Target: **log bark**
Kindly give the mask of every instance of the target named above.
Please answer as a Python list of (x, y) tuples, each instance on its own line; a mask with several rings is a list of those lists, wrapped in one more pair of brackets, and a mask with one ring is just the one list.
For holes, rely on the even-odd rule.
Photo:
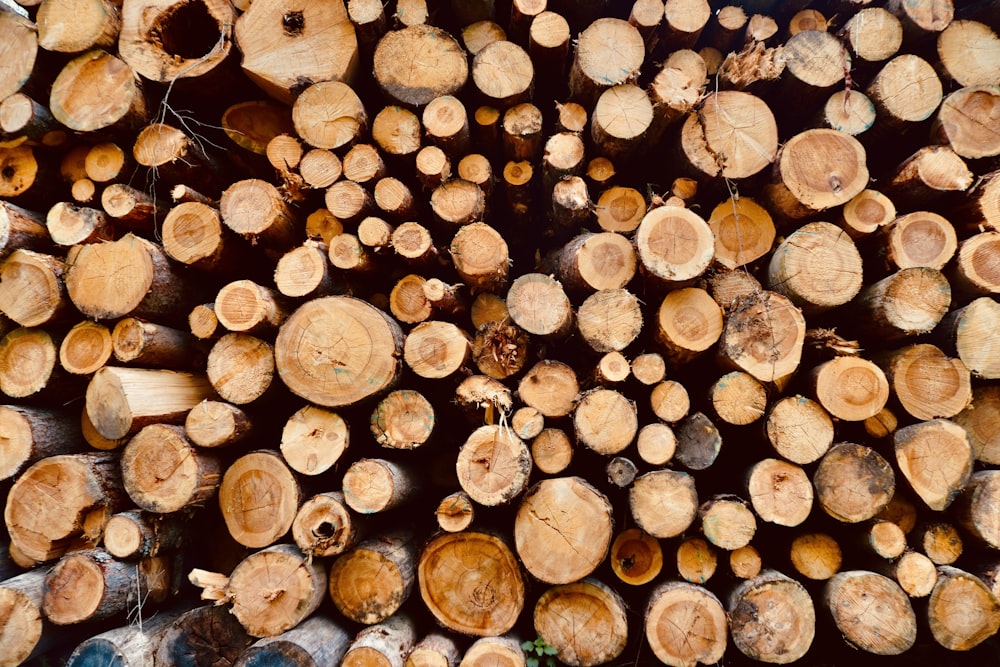
[(148, 662), (172, 624), (186, 608), (182, 606), (160, 612), (138, 624), (130, 624), (95, 634), (81, 642), (70, 655), (66, 664), (78, 667), (95, 664), (117, 664), (126, 667), (140, 667)]
[(988, 297), (981, 297), (974, 300), (966, 306), (951, 311), (942, 321), (936, 331), (940, 331), (940, 337), (949, 348), (953, 348), (974, 377), (988, 379), (1000, 378), (1000, 355), (995, 352), (990, 342), (995, 320), (1000, 310), (1000, 304)]
[(331, 664), (340, 664), (350, 646), (351, 638), (347, 631), (327, 617), (317, 615), (307, 619), (299, 625), (273, 637), (266, 637), (255, 642), (246, 649), (235, 663), (240, 667), (260, 667), (273, 664), (294, 664), (316, 666)]
[(83, 450), (78, 421), (63, 412), (41, 408), (15, 405), (2, 405), (0, 409), (0, 433), (4, 439), (0, 464), (0, 479), (13, 479), (29, 466), (49, 456), (72, 454)]
[(112, 350), (116, 359), (124, 364), (130, 364), (150, 368), (172, 368), (177, 369), (197, 367), (200, 356), (193, 343), (193, 336), (187, 332), (130, 317), (121, 320), (117, 323), (111, 333)]
[(967, 483), (961, 491), (956, 508), (956, 514), (960, 523), (977, 539), (992, 548), (996, 548), (1000, 541), (1000, 525), (996, 518), (996, 510), (1000, 496), (1000, 477), (992, 470), (981, 470), (972, 474)]

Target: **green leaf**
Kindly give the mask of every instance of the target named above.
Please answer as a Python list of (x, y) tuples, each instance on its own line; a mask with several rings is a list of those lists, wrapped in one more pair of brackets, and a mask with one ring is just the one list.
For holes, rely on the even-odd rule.
[(538, 667), (539, 663), (538, 658), (532, 656), (526, 659), (526, 667)]
[(522, 642), (521, 647), (523, 651), (529, 651), (533, 650), (534, 646), (534, 642), (533, 642), (529, 640), (527, 641)]
[(546, 644), (543, 649), (545, 655), (552, 656), (556, 655), (558, 652), (556, 648), (550, 645)]

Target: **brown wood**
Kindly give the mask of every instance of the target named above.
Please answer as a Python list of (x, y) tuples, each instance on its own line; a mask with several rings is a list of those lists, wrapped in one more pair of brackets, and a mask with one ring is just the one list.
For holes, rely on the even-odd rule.
[(81, 438), (78, 431), (78, 422), (65, 413), (47, 409), (15, 405), (2, 405), (0, 409), (0, 432), (4, 440), (3, 452), (0, 461), (0, 479), (12, 479), (18, 476), (25, 468), (46, 457), (64, 454), (72, 454), (83, 450)]
[(993, 548), (1000, 543), (1000, 526), (996, 518), (996, 510), (1000, 496), (1000, 478), (993, 469), (974, 472), (962, 490), (956, 508), (956, 513), (962, 526), (980, 541)]
[(117, 323), (111, 333), (112, 350), (117, 360), (123, 363), (150, 368), (171, 368), (178, 369), (196, 366), (199, 356), (194, 347), (192, 334), (184, 331), (151, 323), (135, 318), (124, 318)]
[(884, 408), (889, 397), (890, 385), (883, 371), (871, 361), (858, 357), (837, 357), (812, 369), (810, 378), (813, 396), (832, 416), (845, 421), (862, 421), (877, 414)]
[(475, 508), (469, 495), (462, 490), (448, 495), (438, 505), (435, 512), (438, 527), (447, 532), (453, 533), (463, 531), (471, 526), (475, 517)]
[(966, 431), (975, 459), (983, 464), (994, 465), (998, 462), (998, 447), (1000, 443), (997, 438), (1000, 433), (1000, 414), (997, 410), (1000, 400), (1000, 389), (992, 386), (981, 386), (973, 389), (972, 400), (968, 406), (951, 419)]
[(44, 253), (52, 250), (52, 242), (46, 226), (46, 216), (23, 208), (7, 201), (1, 201), (0, 206), (0, 257), (6, 257), (16, 250), (21, 249)]
[(473, 293), (498, 289), (508, 283), (508, 247), (506, 241), (493, 227), (481, 222), (474, 222), (460, 228), (453, 238), (449, 249), (458, 275)]
[(493, 534), (474, 530), (442, 534), (434, 537), (425, 545), (420, 554), (417, 573), (421, 598), (435, 619), (446, 628), (464, 635), (485, 637), (502, 635), (513, 627), (524, 606), (525, 585), (518, 561), (504, 539)]
[(40, 609), (44, 590), (44, 582), (47, 572), (46, 568), (35, 568), (4, 579), (0, 587), (0, 607), (5, 619), (0, 627), (0, 649), (15, 664), (22, 664), (35, 652), (43, 633), (44, 626)]
[(344, 667), (363, 667), (373, 664), (389, 665), (393, 667), (402, 666), (405, 658), (412, 649), (416, 639), (416, 631), (412, 619), (403, 613), (391, 617), (380, 623), (366, 628), (359, 632), (351, 643), (341, 663)]
[(807, 578), (816, 581), (825, 581), (835, 575), (840, 569), (843, 558), (841, 547), (835, 539), (826, 533), (800, 533), (791, 543), (789, 556), (792, 565), (798, 573)]
[(645, 634), (656, 657), (665, 664), (693, 665), (699, 663), (709, 664), (720, 660), (725, 652), (727, 644), (728, 621), (725, 610), (716, 596), (699, 585), (686, 582), (665, 582), (660, 584), (651, 592), (645, 615)]
[(762, 291), (738, 301), (726, 319), (718, 345), (718, 355), (729, 365), (745, 371), (760, 381), (780, 383), (798, 368), (805, 336), (805, 321), (800, 310), (785, 297), (775, 292)]
[(148, 511), (164, 514), (204, 505), (215, 493), (220, 483), (222, 465), (216, 456), (197, 449), (185, 438), (183, 427), (163, 424), (150, 424), (137, 433), (121, 453), (123, 487), (137, 506)]
[(71, 306), (63, 280), (66, 264), (56, 257), (19, 248), (9, 255), (0, 266), (0, 312), (23, 327), (35, 327), (57, 322), (71, 314)]
[(53, 240), (57, 245), (66, 246), (112, 240), (116, 237), (115, 230), (103, 211), (66, 202), (61, 202), (54, 205), (49, 211), (46, 217), (46, 225)]
[(111, 555), (119, 559), (155, 557), (162, 551), (169, 552), (180, 548), (186, 538), (185, 526), (179, 516), (162, 516), (141, 510), (127, 510), (110, 516), (102, 536), (104, 546)]
[(798, 582), (775, 570), (766, 570), (754, 578), (740, 583), (730, 594), (727, 604), (731, 633), (734, 645), (745, 655), (756, 660), (786, 664), (799, 659), (809, 650), (815, 635), (816, 615), (814, 605), (805, 588)]
[(448, 635), (438, 632), (433, 632), (426, 635), (416, 643), (406, 659), (404, 667), (453, 667), (458, 664), (460, 655), (458, 646), (453, 638)]
[(864, 318), (858, 323), (860, 331), (871, 336), (877, 336), (885, 342), (894, 342), (916, 335), (930, 332), (947, 313), (951, 303), (951, 288), (947, 279), (938, 270), (928, 267), (912, 267), (902, 269), (877, 282), (870, 283), (861, 290), (854, 304)]
[(618, 579), (627, 584), (639, 586), (648, 583), (657, 577), (662, 570), (663, 562), (662, 550), (658, 541), (638, 528), (630, 528), (618, 534), (612, 544), (609, 556), (611, 567)]
[(964, 549), (964, 543), (957, 526), (947, 521), (931, 521), (915, 528), (912, 532), (914, 542), (935, 565), (950, 565), (954, 563), (962, 556)]
[(338, 611), (352, 621), (369, 625), (382, 622), (394, 614), (410, 595), (415, 583), (418, 551), (411, 533), (395, 532), (364, 540), (336, 559), (331, 566), (329, 573), (329, 594)]
[(526, 493), (519, 506), (513, 532), (517, 552), (526, 569), (537, 579), (550, 584), (563, 584), (576, 581), (592, 573), (608, 554), (612, 536), (611, 504), (605, 496), (580, 477), (560, 477), (542, 480)]
[(227, 467), (218, 491), (219, 504), (229, 533), (236, 542), (251, 548), (260, 548), (273, 544), (287, 533), (291, 526), (300, 503), (301, 492), (297, 481), (277, 451), (261, 450), (242, 455)]
[(568, 436), (563, 430), (555, 428), (544, 428), (533, 440), (531, 446), (531, 453), (534, 466), (544, 473), (554, 475), (561, 473), (568, 467), (572, 460), (574, 452), (573, 445)]

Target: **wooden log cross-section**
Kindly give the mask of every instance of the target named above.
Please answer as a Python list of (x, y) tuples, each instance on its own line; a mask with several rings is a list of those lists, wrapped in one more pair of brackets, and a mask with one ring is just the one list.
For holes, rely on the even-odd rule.
[(578, 0), (6, 0), (0, 13), (0, 664), (420, 667), (803, 664), (995, 664), (1000, 623), (1000, 13), (998, 0)]

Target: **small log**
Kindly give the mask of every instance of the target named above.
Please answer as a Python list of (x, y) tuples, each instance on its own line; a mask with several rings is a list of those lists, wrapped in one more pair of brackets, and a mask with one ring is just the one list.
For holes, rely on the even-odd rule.
[(229, 446), (243, 441), (252, 435), (255, 429), (254, 422), (241, 408), (226, 402), (206, 399), (194, 406), (187, 414), (184, 425), (187, 438), (196, 445), (208, 448)]
[(411, 111), (400, 106), (389, 105), (382, 108), (372, 122), (371, 129), (372, 139), (386, 155), (401, 157), (415, 154), (421, 148), (421, 125), (420, 118)]
[(416, 643), (406, 659), (404, 667), (454, 667), (458, 665), (460, 656), (458, 646), (452, 637), (438, 632), (434, 632), (425, 636)]
[(369, 420), (369, 427), (377, 443), (387, 449), (412, 449), (424, 445), (431, 437), (435, 423), (435, 414), (433, 406), (422, 394), (414, 390), (396, 390), (389, 394), (378, 403)]
[(508, 290), (506, 297), (508, 312), (512, 321), (530, 334), (554, 339), (563, 337), (570, 332), (573, 322), (573, 311), (569, 300), (560, 283), (552, 277), (539, 273), (526, 273), (514, 280)]
[(116, 236), (114, 229), (105, 213), (101, 210), (60, 201), (50, 208), (46, 217), (46, 225), (54, 243), (61, 246), (67, 246), (113, 240)]
[(716, 596), (700, 585), (686, 582), (666, 582), (658, 585), (650, 594), (645, 614), (644, 626), (646, 638), (656, 657), (663, 663), (682, 665), (708, 664), (720, 661), (727, 647), (728, 622), (724, 608)]
[(43, 408), (14, 405), (1, 405), (0, 410), (0, 433), (3, 437), (2, 460), (0, 460), (0, 479), (15, 479), (22, 470), (38, 461), (50, 456), (75, 453), (83, 450), (83, 442), (80, 437), (78, 422), (64, 413)]
[(848, 233), (855, 241), (876, 232), (896, 218), (896, 209), (894, 203), (887, 197), (877, 190), (865, 189), (843, 206), (836, 221), (838, 225)]
[(54, 118), (45, 106), (23, 92), (16, 92), (0, 101), (0, 132), (10, 137), (22, 136), (33, 142), (52, 147), (61, 146), (68, 140), (68, 133)]
[(380, 179), (386, 176), (386, 166), (377, 148), (370, 144), (354, 143), (344, 156), (342, 162), (343, 176), (347, 179), (363, 185), (372, 185)]
[(109, 618), (121, 614), (131, 606), (138, 604), (159, 604), (169, 595), (170, 580), (169, 561), (153, 558), (137, 563), (116, 560), (104, 549), (86, 549), (66, 554), (51, 569), (46, 576), (45, 593), (42, 602), (42, 610), (48, 620), (57, 625), (66, 625)]
[(291, 248), (299, 241), (299, 234), (293, 213), (281, 196), (276, 187), (265, 181), (257, 179), (245, 179), (233, 183), (224, 190), (219, 201), (219, 209), (224, 224), (231, 230), (252, 243), (259, 244), (273, 252), (282, 252)]
[(144, 231), (152, 228), (160, 213), (157, 202), (148, 194), (124, 184), (118, 183), (110, 183), (101, 194), (101, 204), (104, 211), (113, 218), (116, 225), (137, 231)]
[(912, 53), (902, 53), (885, 63), (864, 91), (875, 105), (877, 114), (877, 128), (884, 131), (905, 131), (907, 126), (927, 119), (939, 107), (942, 97), (942, 84), (931, 65), (924, 59)]
[(876, 519), (866, 528), (862, 544), (871, 552), (878, 557), (888, 560), (896, 559), (902, 555), (907, 548), (906, 536), (901, 527), (895, 523), (886, 520)]
[(435, 512), (438, 527), (447, 532), (453, 533), (463, 531), (470, 527), (475, 517), (475, 509), (471, 499), (463, 490), (447, 495), (438, 505)]
[(329, 579), (329, 591), (335, 607), (346, 617), (356, 622), (371, 625), (382, 622), (394, 614), (409, 596), (415, 583), (417, 549), (413, 542), (412, 534), (404, 532), (386, 534), (360, 542), (335, 560), (330, 568)]
[(73, 386), (60, 377), (61, 372), (57, 365), (57, 360), (59, 345), (44, 329), (22, 327), (10, 331), (0, 339), (0, 392), (10, 398), (27, 398), (43, 392), (54, 397)]
[(261, 548), (273, 544), (288, 532), (293, 522), (301, 500), (301, 491), (298, 483), (278, 452), (270, 450), (260, 450), (243, 455), (228, 466), (218, 490), (219, 505), (229, 533), (236, 542), (250, 548)]
[(951, 651), (968, 651), (997, 633), (1000, 623), (1000, 607), (995, 596), (978, 577), (952, 566), (938, 567), (938, 579), (930, 596), (926, 613), (932, 636), (939, 645)]
[(207, 378), (215, 392), (225, 401), (239, 405), (248, 404), (264, 396), (273, 383), (275, 363), (274, 350), (270, 344), (256, 337), (241, 333), (229, 333), (217, 340), (209, 351), (206, 366)]
[(639, 431), (636, 440), (636, 448), (642, 461), (651, 465), (665, 465), (671, 461), (676, 451), (677, 442), (673, 429), (666, 424), (657, 422), (643, 426)]
[(913, 598), (920, 598), (927, 597), (932, 591), (937, 580), (937, 571), (934, 563), (923, 554), (915, 551), (908, 551), (891, 565), (891, 570), (894, 578), (907, 595)]
[(599, 665), (615, 660), (624, 651), (628, 637), (628, 625), (625, 605), (620, 595), (607, 585), (593, 578), (586, 578), (580, 581), (551, 587), (540, 596), (534, 608), (533, 619), (535, 630), (556, 652), (556, 657), (564, 663), (574, 665)]
[(285, 253), (277, 263), (274, 274), (275, 284), (281, 294), (288, 297), (305, 297), (316, 298), (341, 292), (343, 288), (339, 281), (334, 278), (328, 257), (328, 248), (323, 242), (310, 239), (301, 245)]
[(220, 482), (222, 465), (216, 456), (197, 449), (185, 438), (183, 427), (161, 424), (152, 424), (145, 427), (131, 439), (121, 454), (122, 477), (125, 490), (137, 506), (148, 511), (164, 514), (202, 506), (215, 494)]
[(344, 500), (344, 495), (339, 490), (317, 494), (304, 502), (299, 509), (293, 521), (291, 529), (294, 541), (301, 551), (308, 556), (318, 557), (335, 556), (345, 552), (356, 544), (361, 538), (365, 526), (355, 519)]
[(860, 254), (851, 239), (838, 226), (825, 222), (815, 222), (804, 225), (788, 236), (775, 250), (770, 259), (766, 287), (784, 295), (808, 314), (820, 312), (844, 304), (853, 299), (862, 286), (862, 262)]
[(273, 637), (293, 628), (310, 616), (319, 606), (327, 592), (327, 576), (321, 563), (308, 560), (294, 545), (280, 544), (265, 548), (251, 554), (241, 561), (232, 572), (226, 586), (227, 597), (233, 602), (231, 611), (252, 637)]
[(650, 386), (655, 385), (660, 382), (665, 378), (666, 366), (664, 359), (659, 353), (653, 352), (636, 355), (631, 362), (631, 371), (633, 376), (643, 385)]
[(752, 263), (769, 253), (775, 238), (774, 224), (769, 213), (752, 199), (748, 197), (732, 197), (715, 206), (708, 221), (715, 238), (715, 260), (728, 268), (732, 269)]
[(627, 234), (637, 229), (646, 212), (646, 202), (642, 194), (633, 188), (621, 186), (613, 186), (604, 190), (599, 197), (595, 209), (595, 214), (599, 227), (606, 232), (616, 232), (622, 234)]
[(816, 367), (809, 373), (813, 396), (833, 417), (847, 421), (862, 421), (877, 414), (885, 407), (890, 391), (890, 385), (883, 371), (871, 361), (857, 357), (837, 357)]
[(665, 469), (648, 472), (637, 478), (629, 491), (629, 503), (632, 517), (641, 529), (652, 536), (660, 539), (674, 537), (684, 532), (694, 522), (699, 504), (693, 476), (684, 472)]
[(280, 450), (285, 460), (294, 471), (307, 475), (317, 475), (326, 471), (338, 461), (349, 445), (349, 429), (346, 421), (336, 413), (313, 406), (305, 406), (294, 413), (286, 422), (282, 431)]
[(789, 556), (791, 563), (797, 572), (808, 579), (816, 581), (824, 581), (829, 579), (839, 571), (843, 560), (843, 555), (839, 543), (832, 537), (825, 533), (801, 533), (792, 540)]
[(962, 556), (964, 549), (964, 543), (957, 526), (947, 521), (931, 521), (917, 527), (911, 532), (913, 541), (935, 565), (950, 565), (954, 563)]
[(932, 331), (947, 313), (951, 303), (951, 289), (948, 281), (939, 270), (928, 267), (911, 267), (902, 269), (877, 282), (871, 283), (864, 287), (858, 295), (853, 305), (862, 316), (857, 324), (858, 330), (866, 336), (872, 336), (889, 343)]
[(731, 633), (733, 642), (740, 652), (754, 660), (783, 664), (793, 662), (803, 657), (810, 647), (815, 635), (815, 609), (812, 600), (803, 585), (775, 570), (765, 570), (759, 575), (736, 586), (730, 594), (727, 606)]
[(171, 552), (181, 547), (186, 539), (185, 523), (177, 516), (163, 516), (140, 510), (127, 510), (111, 516), (105, 526), (102, 538), (105, 548), (116, 559), (131, 559), (153, 557), (161, 552)]
[(465, 441), (458, 453), (455, 465), (461, 487), (475, 502), (487, 506), (495, 506), (509, 503), (526, 489), (531, 468), (531, 456), (528, 447), (509, 427), (497, 425), (484, 425), (472, 432)]
[(898, 655), (907, 651), (914, 645), (917, 635), (917, 619), (907, 595), (894, 581), (882, 575), (861, 570), (853, 570), (839, 573), (828, 579), (823, 589), (822, 604), (831, 615), (837, 628), (849, 644), (864, 651), (878, 655)]
[(823, 456), (813, 476), (813, 481), (816, 491), (816, 499), (823, 510), (834, 519), (847, 523), (858, 523), (872, 518), (884, 509), (895, 492), (895, 477), (890, 464), (874, 450), (866, 446), (849, 443), (837, 443)]
[(782, 397), (772, 404), (769, 409), (766, 425), (766, 435), (774, 450), (785, 459), (800, 465), (812, 463), (822, 457), (832, 445), (834, 437), (834, 425), (829, 415), (819, 403), (800, 395)]
[(350, 508), (360, 514), (369, 514), (386, 511), (402, 505), (411, 500), (420, 489), (422, 482), (413, 467), (382, 459), (366, 458), (357, 461), (350, 465), (344, 474), (342, 484), (345, 501)]
[(599, 97), (591, 115), (591, 138), (599, 153), (612, 160), (617, 161), (625, 160), (645, 152), (647, 135), (654, 121), (654, 112), (653, 105), (645, 91), (632, 83), (624, 83), (605, 90)]
[(424, 547), (418, 560), (418, 583), (422, 600), (439, 624), (454, 632), (477, 637), (494, 637), (508, 632), (515, 624), (524, 606), (525, 585), (517, 559), (503, 539), (493, 534), (479, 531), (462, 531), (435, 536)]
[(531, 453), (534, 466), (545, 474), (556, 475), (562, 472), (568, 467), (572, 460), (574, 452), (573, 445), (566, 433), (562, 429), (552, 428), (545, 428), (532, 440)]
[(671, 380), (666, 380), (657, 384), (653, 389), (650, 395), (650, 403), (654, 413), (661, 420), (669, 424), (675, 424), (686, 416), (690, 408), (690, 399), (684, 386), (679, 382)]
[(277, 635), (260, 639), (248, 647), (239, 657), (234, 664), (240, 667), (260, 667), (271, 664), (340, 664), (352, 641), (347, 631), (325, 616), (317, 615), (305, 620), (300, 624)]
[(638, 528), (630, 528), (618, 534), (612, 544), (609, 556), (612, 569), (619, 580), (625, 583), (636, 586), (648, 583), (657, 577), (662, 570), (663, 562), (662, 550), (658, 541)]
[(756, 531), (757, 526), (754, 514), (747, 506), (747, 502), (733, 496), (716, 496), (704, 502), (699, 506), (698, 515), (701, 531), (712, 545), (724, 550), (731, 551), (748, 545)]
[(762, 562), (760, 554), (756, 548), (751, 545), (729, 552), (729, 557), (730, 569), (735, 577), (742, 579), (750, 579), (755, 577), (761, 573)]
[(455, 325), (448, 322), (438, 321), (427, 321), (419, 324), (411, 330), (404, 343), (404, 359), (409, 367), (419, 376), (429, 378), (443, 378), (452, 375), (467, 362), (470, 352), (470, 336)]
[(985, 296), (1000, 293), (1000, 276), (996, 276), (990, 260), (1000, 248), (1000, 232), (982, 232), (964, 240), (959, 244), (954, 266), (949, 273), (949, 281), (957, 295), (964, 298)]
[(193, 346), (193, 336), (187, 332), (129, 317), (121, 320), (117, 323), (111, 333), (112, 350), (116, 359), (124, 364), (130, 364), (150, 368), (171, 368), (178, 369), (197, 365), (198, 355)]
[[(975, 159), (1000, 155), (1000, 136), (990, 129), (990, 118), (1000, 103), (1000, 94), (991, 85), (967, 86), (945, 96), (936, 114), (932, 131), (932, 138), (938, 142), (949, 145), (956, 155), (966, 159)], [(974, 48), (971, 43), (967, 48)]]
[(287, 317), (288, 313), (284, 299), (276, 291), (258, 284), (250, 280), (239, 280), (224, 285), (219, 291), (214, 302), (214, 309), (220, 324), (230, 331), (251, 334), (269, 334), (279, 327)]
[(611, 505), (607, 498), (580, 477), (561, 477), (542, 480), (530, 489), (521, 501), (514, 524), (514, 539), (517, 552), (526, 569), (537, 579), (550, 584), (563, 584), (576, 581), (591, 574), (608, 554), (612, 536)]
[(192, 309), (188, 316), (188, 322), (192, 335), (201, 340), (209, 340), (217, 338), (222, 335), (224, 331), (219, 323), (214, 311), (214, 303), (207, 304), (199, 304)]
[(57, 322), (69, 315), (71, 306), (63, 280), (65, 265), (61, 260), (55, 257), (20, 248), (9, 254), (0, 267), (0, 311), (9, 318), (23, 327), (35, 327)]
[(861, 72), (870, 72), (876, 64), (887, 60), (896, 55), (902, 45), (903, 33), (899, 19), (883, 7), (864, 7), (848, 19), (843, 29), (847, 47), (851, 53), (853, 66)]
[(21, 249), (44, 253), (52, 250), (52, 241), (46, 226), (46, 216), (33, 212), (6, 201), (0, 201), (0, 257), (6, 257), (16, 250)]
[(617, 390), (597, 388), (584, 393), (580, 396), (573, 414), (574, 430), (577, 442), (597, 453), (606, 456), (620, 453), (633, 442), (638, 429), (638, 418), (635, 404)]
[(534, 68), (530, 57), (525, 49), (511, 41), (499, 40), (486, 45), (474, 55), (471, 67), (472, 80), (484, 103), (504, 108), (528, 101), (531, 95), (534, 78)]
[(172, 207), (162, 222), (161, 235), (164, 251), (173, 259), (188, 266), (210, 272), (221, 274), (231, 273), (237, 264), (234, 245), (230, 240), (230, 236), (223, 232), (223, 226), (220, 214), (217, 209), (199, 202), (185, 202)]
[(645, 46), (642, 36), (637, 29), (624, 20), (612, 18), (599, 18), (584, 29), (578, 37), (569, 74), (569, 90), (573, 99), (587, 106), (593, 105), (603, 90), (636, 79), (645, 57)]
[(126, 667), (139, 667), (151, 660), (161, 641), (172, 625), (190, 605), (182, 603), (156, 613), (149, 618), (95, 634), (82, 641), (71, 653), (66, 663), (67, 667), (86, 667), (87, 665), (112, 663)]
[(69, 61), (62, 69), (52, 84), (49, 101), (49, 108), (54, 118), (69, 129), (79, 132), (90, 132), (111, 128), (125, 131), (138, 129), (146, 120), (148, 109), (137, 75), (126, 62), (100, 49), (93, 49)]
[[(450, 34), (436, 27), (421, 24), (386, 33), (379, 41), (374, 52), (374, 78), (383, 92), (392, 100), (403, 105), (420, 107), (441, 96), (454, 94), (465, 84), (469, 73), (464, 50)], [(417, 62), (412, 58), (414, 53), (423, 54)]]
[(189, 610), (172, 622), (170, 627), (164, 634), (155, 652), (155, 660), (181, 667), (199, 667), (206, 664), (233, 664), (252, 640), (235, 617), (224, 606), (206, 605)]
[(577, 329), (590, 348), (599, 353), (604, 353), (623, 350), (637, 338), (642, 329), (642, 314), (640, 302), (637, 297), (626, 289), (602, 289), (592, 294), (585, 299), (577, 311)]
[(761, 520), (783, 526), (793, 527), (801, 525), (809, 516), (812, 509), (814, 495), (811, 480), (800, 466), (777, 459), (767, 458), (757, 462), (748, 469), (745, 476), (745, 482), (747, 493), (755, 513)]
[(901, 205), (911, 209), (931, 207), (945, 195), (965, 191), (975, 182), (974, 176), (963, 159), (949, 145), (934, 145), (922, 147), (898, 165), (888, 177), (887, 194)]
[(14, 664), (24, 664), (32, 654), (40, 651), (44, 644), (40, 645), (45, 628), (41, 611), (41, 606), (44, 593), (44, 583), (47, 572), (47, 568), (36, 568), (4, 579), (0, 585), (0, 610), (3, 614), (4, 621), (0, 627), (0, 651)]
[(501, 234), (491, 226), (481, 222), (474, 222), (463, 226), (456, 232), (449, 249), (456, 272), (473, 293), (485, 291), (494, 291), (500, 289), (507, 284), (509, 268), (508, 263), (508, 246)]
[(594, 377), (597, 382), (603, 385), (613, 385), (624, 381), (630, 376), (630, 370), (629, 363), (623, 354), (617, 351), (613, 351), (607, 353), (601, 357), (594, 370)]
[(503, 151), (505, 156), (512, 161), (528, 161), (535, 162), (542, 157), (545, 140), (542, 131), (543, 118), (541, 110), (535, 105), (525, 102), (511, 107), (504, 112), (501, 126)]
[(661, 344), (665, 359), (670, 365), (675, 367), (691, 361), (717, 343), (723, 331), (723, 313), (719, 306), (705, 290), (694, 287), (671, 290), (663, 299), (658, 309), (654, 333), (655, 340)]
[(207, 155), (200, 140), (190, 136), (184, 131), (163, 123), (156, 122), (146, 126), (140, 131), (133, 144), (132, 152), (136, 162), (149, 170), (154, 178), (162, 178), (169, 182), (198, 182), (201, 188), (216, 188), (220, 179), (221, 165)]
[[(988, 85), (995, 80), (996, 58), (1000, 51), (1000, 41), (994, 31), (986, 23), (972, 20), (953, 20), (937, 36), (937, 54), (939, 59), (936, 65), (942, 77), (964, 87)], [(963, 58), (962, 55), (967, 48), (991, 55), (983, 58)]]

